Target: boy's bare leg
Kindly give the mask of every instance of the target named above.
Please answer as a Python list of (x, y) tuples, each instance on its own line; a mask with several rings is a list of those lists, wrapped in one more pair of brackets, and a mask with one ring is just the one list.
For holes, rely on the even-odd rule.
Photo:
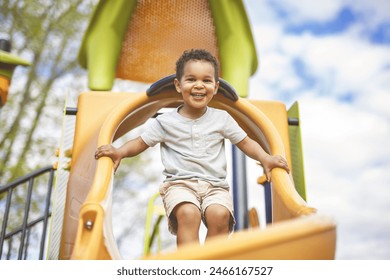
[(224, 235), (228, 236), (229, 232), (230, 214), (229, 210), (225, 207), (221, 205), (217, 204), (213, 204), (209, 206), (208, 206), (205, 213), (205, 217), (207, 224), (208, 229), (207, 233), (206, 240), (212, 237), (220, 235)]
[(188, 202), (185, 202), (178, 205), (174, 208), (173, 212), (177, 220), (178, 225), (177, 234), (177, 245), (179, 246), (187, 243), (196, 241), (199, 242), (199, 232), (201, 220), (201, 213), (198, 207), (193, 204)]

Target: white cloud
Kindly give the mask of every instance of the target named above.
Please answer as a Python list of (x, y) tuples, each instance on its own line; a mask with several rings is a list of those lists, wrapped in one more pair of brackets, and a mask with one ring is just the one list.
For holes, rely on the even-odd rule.
[[(387, 142), (390, 137), (389, 107), (390, 103), (390, 56), (389, 47), (385, 45), (376, 45), (369, 41), (370, 34), (366, 33), (390, 18), (389, 1), (326, 1), (320, 3), (309, 1), (285, 1), (277, 3), (293, 16), (295, 23), (304, 23), (311, 20), (325, 22), (335, 18), (344, 6), (355, 12), (356, 20), (345, 32), (323, 36), (310, 33), (299, 34), (285, 33), (284, 28), (292, 18), (277, 18), (272, 6), (263, 7), (270, 2), (262, 1), (258, 2), (246, 1), (253, 26), (252, 30), (258, 50), (260, 65), (258, 71), (251, 81), (250, 98), (280, 100), (287, 103), (298, 99), (300, 106), (307, 189), (309, 204), (335, 217), (338, 224), (338, 238), (337, 259), (389, 259), (390, 253), (387, 249), (390, 245), (390, 194), (389, 187), (390, 149)], [(303, 63), (305, 74), (310, 76), (310, 85), (294, 68), (294, 62), (297, 58)], [(262, 7), (270, 15), (263, 17), (254, 18), (251, 5)]]
[(325, 78), (330, 75), (334, 78), (333, 83), (339, 87), (334, 90), (339, 91), (353, 90), (359, 91), (375, 79), (383, 70), (390, 61), (390, 55), (386, 49), (381, 47), (375, 47), (369, 43), (360, 41), (356, 38), (352, 38), (347, 34), (323, 37), (312, 38), (311, 36), (309, 40), (303, 40), (302, 44), (306, 46), (305, 50), (300, 55), (313, 72), (314, 75), (320, 78), (326, 73)]
[(388, 0), (346, 0), (345, 3), (347, 5), (352, 9), (362, 18), (362, 24), (369, 28), (374, 28), (378, 25), (389, 20), (390, 16), (390, 4)]
[[(360, 168), (374, 162), (387, 160), (390, 155), (390, 152), (386, 144), (386, 136), (390, 136), (390, 125), (386, 119), (379, 116), (362, 111), (350, 104), (341, 104), (335, 100), (329, 97), (321, 97), (306, 96), (299, 99), (301, 106), (301, 114), (303, 130), (303, 135), (309, 145), (308, 152), (328, 161), (337, 160), (337, 165), (346, 166), (350, 166), (351, 169)], [(341, 168), (336, 166), (329, 168), (336, 169)]]
[[(298, 1), (294, 0), (263, 1), (247, 0), (244, 3), (252, 26), (256, 28), (266, 25), (288, 28), (293, 24), (304, 26), (309, 22), (313, 22), (319, 24), (323, 27), (330, 23), (334, 23), (341, 11), (346, 10), (350, 12), (350, 17), (346, 16), (349, 24), (348, 29), (354, 29), (356, 33), (362, 36), (370, 35), (365, 33), (374, 31), (380, 26), (389, 22), (390, 16), (390, 4), (388, 0), (341, 0), (323, 1), (319, 3), (315, 1), (305, 0)], [(266, 36), (259, 39), (265, 41)]]
[[(336, 98), (341, 98), (346, 95), (350, 95), (365, 110), (371, 111), (378, 110), (383, 114), (390, 115), (384, 100), (389, 100), (388, 89), (390, 85), (390, 53), (387, 46), (377, 46), (362, 40), (351, 32), (330, 36), (321, 37), (307, 34), (301, 36), (288, 34), (283, 35), (281, 26), (265, 24), (264, 26), (252, 28), (258, 49), (260, 64), (258, 71), (254, 77), (262, 86), (269, 97), (274, 92), (274, 98), (278, 98), (281, 93), (295, 91), (296, 96), (301, 95), (303, 78), (298, 76), (293, 67), (294, 60), (298, 58), (303, 62), (307, 74), (316, 81), (312, 93), (319, 95), (332, 95)], [(262, 91), (256, 91), (256, 95), (262, 96)]]
[[(388, 254), (381, 253), (375, 256), (373, 247), (369, 247), (369, 244), (377, 244), (374, 239), (381, 234), (390, 234), (390, 203), (390, 194), (388, 190), (390, 159), (390, 152), (385, 140), (390, 136), (390, 125), (385, 119), (357, 110), (354, 106), (338, 103), (329, 97), (317, 98), (307, 96), (300, 100), (306, 176), (309, 202), (320, 210), (335, 217), (338, 223), (338, 258), (387, 258)], [(365, 255), (361, 253), (361, 244), (368, 240), (373, 238), (367, 243)], [(380, 241), (390, 243), (389, 238)]]
[(284, 11), (288, 11), (291, 16), (290, 18), (294, 23), (298, 23), (306, 21), (327, 21), (331, 20), (334, 16), (342, 7), (344, 1), (340, 0), (322, 1), (320, 5), (317, 1), (305, 0), (295, 1), (297, 0), (283, 0), (281, 1), (277, 1), (278, 6), (282, 7)]

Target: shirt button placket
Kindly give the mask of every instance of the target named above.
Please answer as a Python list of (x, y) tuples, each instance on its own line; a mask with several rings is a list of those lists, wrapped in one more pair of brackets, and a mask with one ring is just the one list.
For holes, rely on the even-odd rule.
[(194, 148), (197, 149), (199, 148), (199, 134), (197, 128), (197, 126), (195, 122), (192, 123), (194, 123), (193, 126), (193, 132), (192, 139), (193, 137)]

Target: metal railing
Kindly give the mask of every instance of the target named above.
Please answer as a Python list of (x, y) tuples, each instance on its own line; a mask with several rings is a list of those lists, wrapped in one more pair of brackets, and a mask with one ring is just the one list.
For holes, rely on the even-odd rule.
[[(23, 260), (29, 258), (29, 252), (33, 251), (38, 254), (38, 259), (42, 260), (45, 254), (46, 238), (48, 226), (48, 222), (51, 215), (51, 196), (55, 171), (52, 166), (48, 166), (35, 171), (1, 187), (0, 188), (0, 218), (2, 221), (0, 236), (0, 259), (14, 259)], [(44, 194), (38, 199), (33, 198), (34, 194), (38, 193), (46, 183), (46, 190), (41, 191)], [(30, 242), (39, 246), (37, 247), (30, 246)], [(18, 216), (17, 219), (13, 219), (12, 214)], [(4, 209), (4, 214), (1, 213), (1, 209)], [(13, 224), (9, 223), (11, 217)], [(48, 179), (43, 181), (47, 175)], [(15, 213), (11, 213), (12, 208)], [(36, 256), (31, 259), (37, 259)]]

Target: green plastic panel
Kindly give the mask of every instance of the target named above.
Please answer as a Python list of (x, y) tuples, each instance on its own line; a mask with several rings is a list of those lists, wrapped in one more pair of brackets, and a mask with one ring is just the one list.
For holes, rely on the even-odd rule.
[[(304, 165), (302, 144), (300, 124), (297, 125), (289, 125), (289, 134), (291, 154), (292, 164), (292, 173), (296, 190), (301, 196), (306, 201), (306, 189), (304, 171)], [(298, 102), (295, 102), (288, 111), (288, 117), (294, 119), (298, 119), (300, 123), (299, 114), (299, 109)]]
[(89, 89), (102, 91), (111, 89), (114, 81), (117, 65), (121, 51), (122, 44), (128, 25), (129, 20), (133, 12), (137, 2), (136, 0), (115, 0), (115, 1), (102, 0), (98, 4), (93, 14), (81, 46), (78, 58), (80, 65), (88, 70)]
[(229, 82), (236, 90), (240, 97), (247, 97), (248, 93), (249, 79), (256, 71), (258, 63), (256, 50), (249, 22), (247, 16), (245, 8), (241, 0), (233, 1), (210, 0), (209, 2), (213, 17), (217, 35), (219, 51), (219, 57), (221, 65), (222, 78)]
[(11, 79), (15, 68), (19, 65), (24, 66), (30, 66), (29, 62), (13, 54), (2, 50), (0, 50), (0, 75), (5, 77), (9, 79)]

